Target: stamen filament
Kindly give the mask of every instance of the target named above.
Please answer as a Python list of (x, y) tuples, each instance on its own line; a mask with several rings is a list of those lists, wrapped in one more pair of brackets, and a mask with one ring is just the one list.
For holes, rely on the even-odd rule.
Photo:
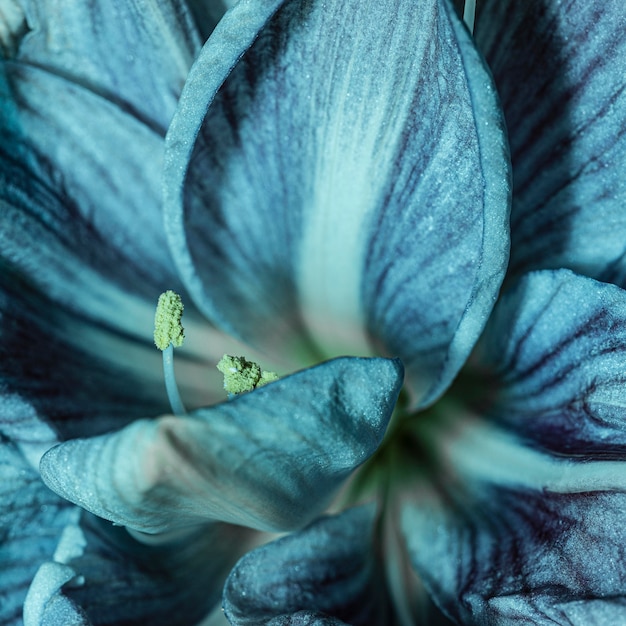
[(172, 411), (175, 415), (185, 415), (187, 412), (181, 399), (174, 373), (173, 356), (173, 351), (174, 347), (171, 342), (162, 353), (163, 357), (163, 367), (165, 384), (168, 397)]

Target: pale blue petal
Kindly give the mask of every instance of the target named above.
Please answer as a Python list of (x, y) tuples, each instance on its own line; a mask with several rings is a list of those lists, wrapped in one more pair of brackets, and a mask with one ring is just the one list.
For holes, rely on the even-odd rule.
[[(225, 585), (223, 607), (227, 618), (233, 626), (252, 626), (260, 624), (336, 624), (345, 622), (355, 626), (384, 623), (384, 584), (377, 574), (374, 546), (375, 506), (366, 506), (348, 510), (336, 517), (323, 518), (302, 531), (288, 536), (266, 545), (244, 556), (234, 568)], [(324, 614), (344, 621), (317, 619), (310, 621), (310, 613)]]
[(379, 447), (402, 384), (403, 370), (399, 360), (343, 358), (295, 374), (219, 405), (197, 411), (188, 417), (166, 416), (156, 420), (138, 420), (119, 432), (90, 439), (76, 439), (51, 449), (42, 459), (40, 468), (45, 482), (60, 495), (102, 517), (145, 533), (159, 533), (216, 519), (265, 530), (283, 530), (301, 527), (319, 513), (345, 479)]
[(492, 70), (501, 98), (509, 132), (514, 176), (514, 195), (511, 221), (512, 245), (512, 272), (521, 273), (529, 269), (567, 267), (596, 278), (626, 286), (626, 182), (623, 175), (626, 163), (626, 15), (622, 0), (609, 0), (598, 3), (581, 0), (545, 1), (485, 0), (474, 34)]
[(22, 3), (11, 0), (3, 10), (3, 39), (15, 37), (0, 68), (0, 208), (4, 219), (0, 228), (0, 258), (4, 264), (63, 306), (135, 337), (150, 338), (155, 300), (164, 289), (182, 289), (165, 242), (161, 211), (163, 137), (190, 65), (201, 44), (188, 10), (179, 2), (110, 2), (105, 5), (80, 0), (69, 5), (55, 0)]
[(538, 272), (523, 277), (514, 288), (505, 295), (497, 306), (479, 346), (476, 361), (481, 367), (480, 375), (489, 381), (490, 395), (478, 401), (480, 410), (538, 446), (562, 454), (571, 454), (588, 458), (626, 458), (626, 292), (616, 286), (598, 282), (563, 270)]
[(165, 194), (166, 222), (171, 248), (184, 282), (199, 308), (213, 321), (255, 345), (312, 362), (328, 356), (381, 352), (401, 357), (409, 374), (409, 384), (419, 400), (429, 402), (445, 388), (468, 354), (495, 299), (507, 259), (508, 151), (492, 83), (458, 18), (447, 3), (428, 0), (417, 6), (410, 0), (311, 2), (240, 2), (220, 22), (192, 70), (168, 135)]

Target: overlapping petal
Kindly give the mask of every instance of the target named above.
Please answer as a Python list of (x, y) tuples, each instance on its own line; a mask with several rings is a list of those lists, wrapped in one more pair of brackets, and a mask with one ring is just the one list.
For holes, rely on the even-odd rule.
[(83, 577), (85, 583), (64, 589), (63, 596), (81, 608), (95, 624), (115, 626), (122, 623), (130, 625), (181, 626), (197, 623), (219, 603), (224, 582), (230, 570), (242, 554), (253, 547), (253, 530), (219, 523), (202, 528), (199, 532), (158, 545), (146, 545), (133, 540), (123, 528), (111, 528), (110, 524), (83, 512), (81, 526), (87, 545), (83, 555), (71, 561), (71, 567)]
[(0, 559), (3, 583), (0, 587), (0, 622), (11, 626), (20, 624), (22, 619), (22, 606), (30, 584), (41, 563), (52, 559), (60, 535), (65, 525), (72, 521), (74, 507), (59, 498), (43, 485), (37, 472), (31, 467), (15, 444), (0, 436), (0, 525)]
[(322, 355), (386, 353), (400, 356), (407, 367), (410, 385), (422, 402), (429, 402), (445, 388), (468, 354), (483, 325), (499, 287), (507, 255), (508, 166), (506, 142), (492, 84), (462, 25), (448, 3), (403, 1), (326, 3), (315, 1), (238, 3), (217, 27), (192, 70), (168, 135), (166, 167), (166, 220), (171, 248), (182, 276), (197, 305), (214, 322), (258, 346), (314, 361)]
[(322, 518), (305, 529), (259, 548), (243, 557), (232, 571), (225, 585), (223, 606), (229, 622), (235, 626), (254, 626), (264, 624), (337, 624), (337, 618), (355, 626), (385, 622), (384, 584), (380, 579), (374, 549), (375, 506), (365, 506), (347, 510), (336, 517)]
[(516, 2), (512, 0), (487, 0), (482, 2), (475, 32), (476, 39), (492, 70), (500, 94), (509, 132), (514, 180), (511, 225), (512, 246), (511, 269), (517, 275), (530, 269), (567, 267), (588, 275), (625, 286), (626, 276), (624, 233), (626, 228), (626, 185), (623, 174), (626, 163), (626, 40), (623, 35), (626, 24), (626, 14), (621, 0), (609, 0), (600, 4), (577, 0)]
[(188, 417), (166, 416), (156, 420), (138, 420), (119, 432), (90, 439), (75, 439), (50, 450), (42, 459), (40, 467), (44, 481), (60, 495), (102, 517), (142, 532), (159, 533), (213, 520), (221, 520), (265, 530), (282, 530), (300, 527), (320, 512), (343, 481), (376, 450), (382, 439), (402, 384), (403, 369), (397, 360), (343, 358), (298, 373), (214, 407), (198, 410)]
[(571, 454), (588, 458), (626, 458), (626, 374), (624, 368), (626, 357), (626, 292), (616, 286), (581, 277), (564, 270), (552, 272), (540, 272), (526, 276), (499, 303), (483, 337), (476, 360), (480, 362), (490, 390), (477, 402), (477, 408), (539, 446), (561, 454)]
[[(159, 357), (152, 345), (153, 308), (159, 293), (167, 288), (182, 289), (163, 236), (160, 200), (163, 137), (188, 68), (201, 44), (191, 17), (180, 3), (98, 3), (12, 2), (3, 5), (0, 32), (4, 57), (0, 66), (0, 267), (1, 394), (7, 410), (0, 417), (0, 432), (16, 441), (37, 443), (41, 451), (57, 435), (63, 437), (92, 434), (123, 425), (133, 417), (167, 410)], [(192, 407), (209, 401), (211, 385), (204, 379), (198, 384), (193, 361), (178, 362), (185, 377), (184, 393)], [(207, 342), (207, 332), (197, 332), (199, 318), (189, 301), (185, 323), (193, 340), (184, 348), (198, 359), (217, 341)]]
[[(609, 623), (626, 608), (626, 567), (622, 552), (626, 536), (622, 519), (626, 502), (623, 359), (626, 293), (616, 286), (600, 283), (565, 270), (537, 272), (524, 277), (498, 304), (475, 358), (483, 365), (469, 385), (463, 379), (450, 398), (412, 427), (434, 481), (418, 480), (415, 489), (405, 492), (403, 523), (414, 566), (444, 610), (455, 620), (471, 623), (528, 624), (559, 623), (568, 624)], [(468, 403), (468, 391), (480, 389), (485, 394)]]

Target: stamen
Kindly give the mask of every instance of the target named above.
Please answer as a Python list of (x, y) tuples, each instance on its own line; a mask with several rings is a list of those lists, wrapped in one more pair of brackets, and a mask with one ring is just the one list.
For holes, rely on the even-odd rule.
[(236, 357), (228, 355), (224, 355), (217, 365), (217, 369), (224, 374), (224, 388), (228, 393), (230, 399), (235, 395), (247, 392), (271, 382), (278, 380), (279, 377), (273, 372), (262, 371), (259, 365), (253, 362), (247, 360), (243, 357)]
[(155, 317), (154, 338), (155, 345), (162, 351), (164, 376), (167, 394), (173, 413), (177, 415), (183, 415), (187, 413), (180, 396), (175, 378), (173, 362), (173, 348), (182, 346), (184, 338), (184, 331), (181, 321), (184, 308), (181, 297), (173, 291), (169, 290), (159, 296)]
[(464, 7), (463, 20), (470, 32), (473, 34), (475, 21), (476, 0), (465, 0)]

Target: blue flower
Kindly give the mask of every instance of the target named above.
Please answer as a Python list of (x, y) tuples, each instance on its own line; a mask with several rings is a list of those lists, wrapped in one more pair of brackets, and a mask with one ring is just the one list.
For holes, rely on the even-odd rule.
[[(196, 623), (221, 602), (232, 624), (409, 624), (448, 618), (461, 623), (619, 623), (624, 588), (622, 355), (626, 346), (620, 211), (625, 189), (619, 178), (625, 155), (621, 29), (625, 23), (617, 0), (595, 8), (490, 1), (479, 7), (475, 36), (494, 73), (495, 85), (461, 20), (444, 0), (365, 1), (240, 0), (200, 48), (221, 12), (218, 3), (87, 3), (67, 9), (50, 0), (32, 6), (8, 1), (2, 42), (2, 202), (6, 217), (1, 235), (0, 318), (3, 339), (0, 465), (3, 533), (0, 618), (9, 623), (39, 623)], [(168, 288), (184, 295), (186, 342), (177, 355), (177, 371), (189, 415), (170, 415), (152, 335), (153, 303)], [(224, 351), (241, 351), (283, 378), (226, 402), (215, 365)], [(503, 294), (495, 304), (508, 261), (509, 139), (513, 166), (512, 262)], [(219, 607), (207, 623), (220, 622)], [(496, 86), (508, 127), (505, 133)]]

